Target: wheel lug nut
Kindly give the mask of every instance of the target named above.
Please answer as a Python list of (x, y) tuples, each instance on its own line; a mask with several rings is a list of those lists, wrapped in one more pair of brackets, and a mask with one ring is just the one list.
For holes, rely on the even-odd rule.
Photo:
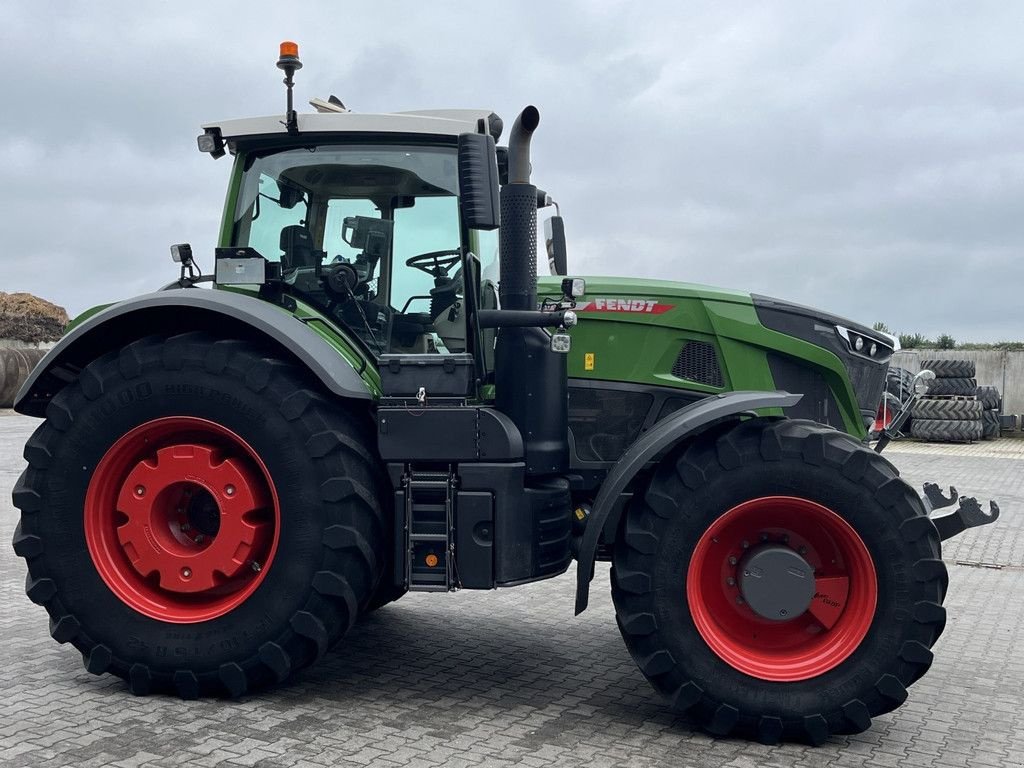
[(770, 539), (767, 533), (762, 533), (761, 536), (761, 540), (762, 542), (766, 542)]
[(807, 552), (807, 548), (804, 546), (802, 546), (798, 548), (798, 553), (801, 555), (805, 555)]
[(749, 546), (750, 546), (748, 541), (744, 540), (741, 545), (741, 546), (744, 550), (749, 548)]
[(235, 487), (232, 485), (227, 485), (224, 490), (226, 495), (230, 497), (234, 495), (235, 491)]
[(728, 577), (726, 581), (727, 585), (731, 587), (735, 585), (736, 584), (736, 580), (732, 577)]
[(733, 566), (735, 566), (738, 562), (736, 557), (732, 556), (730, 556), (728, 560), (729, 564)]
[(737, 596), (736, 599), (736, 604), (738, 605), (742, 605), (744, 604), (744, 600), (741, 596)]
[(258, 562), (254, 561), (251, 564), (252, 570), (258, 573), (259, 572), (261, 571), (261, 566)]
[(135, 496), (141, 497), (145, 495), (146, 490), (144, 486), (139, 485), (134, 488)]
[(192, 572), (190, 568), (185, 567), (181, 569), (181, 573), (182, 577), (187, 579), (192, 576)]

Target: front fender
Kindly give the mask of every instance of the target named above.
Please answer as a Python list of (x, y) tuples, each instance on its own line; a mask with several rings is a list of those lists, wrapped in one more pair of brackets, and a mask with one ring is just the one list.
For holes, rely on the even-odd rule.
[(803, 395), (783, 392), (749, 392), (739, 391), (707, 397), (677, 411), (657, 424), (635, 441), (612, 468), (602, 485), (592, 508), (577, 554), (577, 582), (575, 611), (577, 615), (586, 609), (600, 535), (613, 512), (616, 500), (639, 471), (661, 453), (715, 421), (763, 408), (784, 408), (794, 406)]
[(190, 331), (208, 331), (220, 337), (238, 337), (264, 342), (311, 372), (331, 393), (346, 398), (369, 400), (374, 396), (352, 361), (322, 336), (292, 314), (266, 301), (231, 291), (190, 288), (144, 295), (115, 304), (99, 311), (73, 327), (37, 365), (15, 398), (14, 410), (25, 415), (42, 417), (49, 401), (64, 387), (76, 380), (82, 368), (98, 357), (142, 337), (153, 334), (173, 335)]

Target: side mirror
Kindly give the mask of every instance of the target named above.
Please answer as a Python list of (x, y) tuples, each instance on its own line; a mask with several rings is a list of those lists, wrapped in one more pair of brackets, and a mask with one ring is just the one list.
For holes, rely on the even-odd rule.
[(289, 184), (278, 182), (279, 188), (279, 203), (282, 208), (289, 210), (293, 209), (300, 202), (304, 200), (304, 194), (302, 190)]
[(545, 241), (548, 258), (550, 274), (562, 276), (567, 275), (567, 252), (563, 218), (559, 215), (551, 217), (544, 222)]
[(458, 149), (458, 170), (460, 197), (460, 205), (463, 223), (468, 229), (489, 230), (497, 229), (499, 225), (499, 197), (498, 174), (495, 156), (495, 142), (491, 135), (472, 133), (464, 133), (459, 136)]

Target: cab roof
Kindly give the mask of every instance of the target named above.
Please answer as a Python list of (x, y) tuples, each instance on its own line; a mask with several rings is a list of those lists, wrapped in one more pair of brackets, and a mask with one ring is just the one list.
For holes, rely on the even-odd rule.
[[(497, 118), (492, 111), (479, 109), (448, 109), (444, 110), (426, 110), (379, 114), (370, 114), (350, 112), (322, 112), (297, 114), (298, 134), (392, 133), (444, 137), (456, 137), (463, 133), (486, 133)], [(289, 136), (283, 114), (213, 122), (201, 126), (207, 132), (217, 129), (225, 141), (230, 142), (260, 137), (270, 138), (279, 135), (283, 138)]]

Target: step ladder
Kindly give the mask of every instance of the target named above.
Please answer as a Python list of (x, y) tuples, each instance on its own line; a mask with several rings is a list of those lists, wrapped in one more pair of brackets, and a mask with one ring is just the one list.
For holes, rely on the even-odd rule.
[(441, 592), (449, 591), (457, 586), (454, 577), (454, 539), (453, 535), (456, 476), (450, 471), (422, 471), (409, 467), (402, 478), (405, 506), (405, 583), (410, 591)]

